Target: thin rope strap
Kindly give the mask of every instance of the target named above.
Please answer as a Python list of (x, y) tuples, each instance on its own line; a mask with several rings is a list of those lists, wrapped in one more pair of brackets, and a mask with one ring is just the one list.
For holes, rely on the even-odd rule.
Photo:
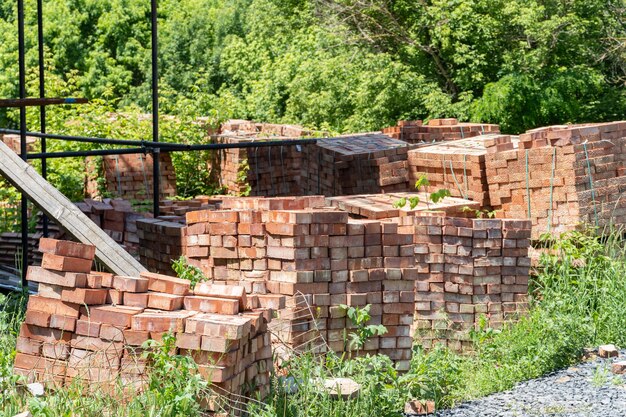
[(594, 211), (595, 222), (596, 228), (598, 225), (598, 219), (596, 203), (595, 198), (595, 192), (590, 164), (587, 146), (587, 142), (584, 142), (583, 145), (585, 153), (587, 168), (588, 172), (589, 182), (591, 192)]
[(121, 175), (119, 169), (119, 160), (117, 155), (114, 156), (115, 162), (115, 169), (118, 185), (118, 196), (120, 196), (122, 195), (121, 182)]
[(139, 156), (141, 163), (141, 167), (143, 175), (145, 191), (146, 193), (146, 197), (150, 196), (149, 195), (149, 190), (146, 172), (145, 170), (144, 157), (142, 154), (139, 154)]
[(453, 178), (454, 181), (458, 189), (461, 196), (463, 196), (463, 198), (467, 199), (467, 198), (466, 194), (464, 197), (464, 194), (458, 181), (457, 180), (455, 173), (453, 169), (452, 161), (450, 160), (449, 162), (450, 168)]
[(463, 157), (463, 161), (464, 167), (463, 165), (464, 179), (465, 190), (466, 200), (469, 193), (468, 186), (467, 167), (466, 160), (467, 154), (464, 154)]
[(274, 191), (274, 186), (272, 178), (273, 174), (273, 171), (271, 159), (271, 150), (272, 146), (268, 147), (268, 162), (270, 171), (269, 174), (270, 186), (271, 194), (272, 196), (276, 196), (275, 192)]
[(259, 170), (258, 157), (258, 147), (255, 147), (254, 156), (255, 154), (255, 171), (256, 183), (257, 195), (260, 195), (260, 184), (259, 175), (258, 168)]
[(289, 194), (285, 181), (285, 171), (284, 160), (283, 151), (283, 147), (281, 144), (280, 149), (281, 171), (282, 175), (281, 174), (282, 179), (283, 189), (282, 195), (287, 195)]
[(531, 200), (529, 184), (529, 162), (528, 164), (529, 156), (529, 151), (530, 150), (526, 149), (525, 154), (525, 160), (526, 180), (527, 202), (527, 207), (528, 217), (530, 220), (531, 216)]
[(464, 139), (464, 133), (463, 128), (464, 127), (460, 126), (460, 131), (462, 139)]
[(484, 125), (482, 124), (479, 126), (481, 127), (482, 135), (483, 135), (485, 134)]
[(548, 233), (551, 231), (553, 211), (553, 186), (555, 170), (556, 154), (556, 147), (553, 148), (552, 163), (552, 167), (550, 183), (550, 205), (548, 221)]

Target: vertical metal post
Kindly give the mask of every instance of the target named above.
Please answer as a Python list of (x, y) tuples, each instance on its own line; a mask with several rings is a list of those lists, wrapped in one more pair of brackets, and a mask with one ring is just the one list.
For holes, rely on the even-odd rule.
[[(26, 98), (25, 63), (24, 6), (24, 0), (18, 0), (18, 43), (19, 65), (19, 95), (21, 99)], [(22, 289), (27, 287), (26, 275), (28, 260), (28, 203), (26, 195), (22, 192), (21, 199), (21, 228), (22, 250), (22, 264), (21, 268), (22, 282)], [(20, 151), (22, 159), (27, 160), (26, 132), (26, 108), (23, 104), (20, 108)]]
[[(39, 94), (40, 98), (45, 98), (45, 74), (44, 51), (43, 15), (43, 0), (37, 0), (37, 9), (38, 19), (37, 23), (38, 31), (38, 50), (39, 72)], [(42, 105), (40, 108), (40, 129), (41, 133), (46, 133), (46, 106)], [(48, 227), (49, 225), (49, 218), (43, 213), (43, 233), (44, 237), (48, 237), (49, 233)], [(44, 156), (41, 161), (42, 177), (47, 180), (47, 160)], [(47, 150), (46, 138), (42, 137), (40, 141), (41, 145), (41, 151), (44, 155)]]
[[(152, 22), (151, 26), (152, 42), (152, 102), (153, 124), (153, 142), (159, 142), (159, 118), (158, 67), (158, 43), (157, 10), (157, 0), (151, 0), (151, 18)], [(155, 148), (152, 154), (153, 156), (153, 212), (155, 218), (160, 215), (159, 211), (160, 189), (160, 157), (159, 148)]]

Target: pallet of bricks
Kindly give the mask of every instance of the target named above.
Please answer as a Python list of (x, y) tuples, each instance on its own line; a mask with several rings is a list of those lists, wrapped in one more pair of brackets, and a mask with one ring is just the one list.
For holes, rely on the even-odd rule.
[(168, 219), (169, 215), (154, 219), (142, 219), (137, 221), (138, 235), (140, 243), (138, 252), (141, 264), (153, 271), (167, 275), (174, 275), (171, 263), (186, 254), (186, 228), (184, 223), (173, 219)]
[[(86, 168), (88, 179), (86, 186), (86, 190), (93, 198), (99, 189), (98, 182), (104, 175), (105, 184), (104, 186), (107, 192), (117, 197), (129, 200), (144, 200), (152, 198), (153, 190), (153, 158), (151, 154), (146, 155), (140, 154), (102, 156), (101, 168), (97, 166), (97, 159), (89, 157), (86, 160)], [(165, 151), (160, 154), (160, 199), (176, 195), (176, 175), (170, 154)]]
[[(344, 352), (354, 350), (349, 344), (349, 334), (355, 327), (340, 304), (361, 307), (371, 303), (371, 324), (384, 324), (389, 331), (384, 336), (369, 339), (358, 354), (386, 353), (401, 369), (408, 369), (411, 353), (415, 279), (413, 233), (412, 227), (400, 227), (393, 221), (357, 220), (348, 218), (348, 213), (324, 207), (323, 196), (279, 199), (234, 199), (223, 202), (229, 210), (192, 212), (187, 214), (187, 254), (192, 264), (202, 268), (203, 272), (214, 280), (244, 284), (248, 293), (279, 310), (279, 318), (272, 323), (274, 342), (289, 351)], [(286, 296), (286, 303), (282, 303), (282, 296)]]
[(383, 129), (383, 133), (393, 138), (405, 141), (412, 144), (419, 143), (450, 141), (464, 139), (487, 134), (499, 133), (499, 126), (492, 124), (466, 123), (459, 123), (457, 119), (451, 118), (447, 119), (432, 119), (426, 125), (421, 120), (411, 121), (399, 121), (397, 125)]
[[(485, 135), (419, 147), (408, 152), (409, 178), (410, 184), (414, 184), (424, 175), (430, 184), (421, 188), (428, 192), (435, 192), (441, 189), (448, 189), (453, 197), (467, 199), (477, 202), (479, 209), (489, 210), (491, 206), (489, 195), (489, 179), (487, 175), (485, 159), (487, 152), (501, 152), (518, 148), (518, 138), (495, 134), (485, 134)], [(496, 146), (496, 141), (500, 142), (507, 141)]]
[(434, 213), (401, 219), (403, 224), (414, 227), (417, 276), (415, 291), (416, 301), (416, 320), (415, 325), (416, 337), (424, 347), (430, 348), (435, 344), (445, 344), (457, 351), (471, 346), (469, 331), (479, 325), (482, 316), (486, 317), (489, 327), (499, 328), (504, 321), (514, 320), (527, 309), (527, 299), (530, 262), (528, 251), (530, 243), (531, 226), (529, 220), (456, 218)]
[[(473, 215), (480, 207), (477, 202), (460, 198), (446, 197), (436, 203), (430, 201), (430, 194), (423, 192), (374, 194), (333, 197), (326, 197), (327, 205), (346, 211), (353, 216), (375, 220), (382, 219), (412, 216), (420, 212), (429, 211), (442, 211), (451, 216), (467, 217)], [(412, 208), (409, 201), (414, 198), (418, 198), (418, 204)], [(405, 201), (404, 206), (398, 207), (399, 201)]]
[(155, 219), (151, 218), (140, 219), (136, 223), (139, 245), (138, 253), (142, 264), (152, 271), (168, 275), (175, 275), (171, 262), (186, 254), (186, 239), (185, 214), (190, 211), (207, 210), (214, 210), (221, 206), (223, 200), (232, 197), (226, 196), (199, 196), (193, 199), (181, 201), (165, 200), (160, 202), (160, 210), (163, 215)]
[(26, 315), (17, 342), (14, 372), (25, 377), (29, 381), (38, 381), (57, 387), (83, 383), (90, 389), (98, 387), (109, 393), (127, 392), (133, 395), (145, 389), (151, 364), (144, 354), (146, 350), (144, 343), (150, 339), (161, 340), (165, 332), (172, 332), (176, 337), (175, 353), (192, 356), (197, 365), (197, 371), (209, 382), (215, 397), (205, 403), (211, 412), (227, 407), (232, 396), (260, 394), (262, 398), (269, 392), (269, 375), (272, 365), (272, 353), (267, 325), (272, 315), (269, 309), (258, 308), (258, 299), (246, 295), (243, 287), (201, 283), (191, 290), (189, 281), (147, 272), (135, 277), (90, 272), (96, 247), (42, 238), (40, 249), (44, 252), (42, 266), (28, 268), (28, 280), (39, 283), (39, 293), (29, 298)]
[[(252, 195), (278, 196), (285, 195), (298, 195), (302, 193), (300, 185), (302, 146), (278, 146), (270, 147), (227, 149), (215, 152), (210, 164), (213, 169), (219, 168), (219, 180), (221, 185), (226, 188), (229, 193), (238, 194), (248, 192)], [(241, 120), (230, 120), (221, 126), (220, 134), (210, 138), (212, 143), (236, 143), (256, 141), (270, 141), (302, 138), (307, 136), (311, 136), (312, 132), (299, 126), (259, 123)]]
[(139, 249), (139, 238), (137, 232), (137, 220), (145, 218), (146, 214), (135, 213), (130, 201), (121, 199), (104, 199), (100, 201), (92, 199), (86, 199), (83, 201), (75, 203), (78, 208), (115, 241), (125, 247), (125, 249), (132, 253), (137, 253)]
[(316, 194), (330, 196), (409, 191), (407, 156), (409, 145), (405, 142), (391, 138), (379, 133), (367, 133), (319, 140), (315, 145), (304, 147), (302, 166), (302, 187), (305, 194), (312, 195)]
[(621, 197), (626, 188), (626, 121), (587, 125), (553, 126), (531, 130), (520, 136), (519, 149), (487, 154), (486, 165), (491, 203), (499, 217), (529, 218), (533, 225), (533, 240), (545, 233), (557, 234), (576, 229), (584, 224), (601, 227), (626, 224), (626, 199)]

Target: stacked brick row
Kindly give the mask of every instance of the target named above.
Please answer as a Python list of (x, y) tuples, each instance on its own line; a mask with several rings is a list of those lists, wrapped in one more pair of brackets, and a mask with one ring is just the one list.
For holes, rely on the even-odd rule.
[[(98, 182), (104, 180), (104, 189), (111, 195), (128, 200), (145, 200), (152, 199), (153, 191), (153, 160), (152, 154), (129, 154), (125, 155), (114, 155), (101, 157), (101, 167), (96, 166), (100, 163), (98, 159), (88, 157), (86, 161), (87, 178), (86, 191), (87, 195), (95, 197), (99, 188)], [(170, 154), (163, 151), (160, 155), (160, 199), (176, 195), (176, 176)], [(104, 175), (101, 179), (99, 172)]]
[(435, 192), (440, 189), (448, 189), (453, 197), (463, 198), (473, 200), (479, 204), (479, 208), (490, 209), (491, 205), (489, 195), (489, 180), (486, 170), (485, 158), (488, 151), (499, 152), (515, 149), (518, 141), (516, 137), (493, 134), (488, 134), (480, 136), (435, 144), (411, 150), (408, 154), (410, 183), (413, 184), (425, 175), (430, 185), (423, 187), (426, 192)]
[(459, 140), (492, 133), (499, 133), (499, 126), (491, 124), (467, 123), (459, 123), (457, 119), (431, 119), (426, 126), (420, 120), (414, 121), (399, 121), (397, 125), (383, 129), (383, 133), (393, 138), (402, 140), (409, 143), (424, 143)]
[(94, 223), (102, 228), (113, 240), (122, 245), (131, 253), (137, 253), (139, 249), (139, 239), (137, 231), (137, 221), (144, 218), (145, 214), (135, 213), (130, 201), (121, 199), (104, 199), (101, 201), (90, 199), (85, 199), (84, 201), (75, 203), (78, 208), (89, 217)]
[(182, 223), (161, 218), (153, 219), (147, 218), (138, 220), (136, 223), (138, 231), (137, 232), (140, 243), (138, 252), (141, 264), (152, 271), (167, 275), (175, 275), (172, 266), (172, 262), (186, 253), (186, 228)]
[[(430, 200), (430, 193), (422, 192), (405, 192), (401, 193), (377, 194), (334, 197), (325, 198), (328, 205), (344, 210), (354, 216), (370, 219), (382, 219), (411, 216), (417, 213), (427, 211), (442, 211), (451, 216), (467, 217), (475, 215), (475, 211), (480, 208), (479, 203), (461, 198), (446, 197), (436, 203)], [(410, 200), (416, 198), (420, 199), (415, 207), (411, 208)], [(398, 207), (398, 201), (405, 201), (404, 206)]]
[[(281, 146), (238, 149), (226, 149), (212, 153), (212, 158), (208, 166), (213, 170), (216, 180), (228, 193), (238, 195), (279, 196), (298, 195), (302, 194), (300, 183), (302, 152), (303, 146)], [(230, 120), (222, 124), (219, 134), (211, 137), (212, 143), (231, 143), (293, 139), (311, 136), (313, 132), (296, 125), (285, 125), (253, 122), (244, 120)]]
[[(13, 266), (20, 265), (21, 261), (22, 246), (21, 233), (16, 233), (6, 232), (0, 234), (0, 264), (8, 266)], [(29, 264), (39, 264), (41, 261), (41, 255), (37, 252), (38, 242), (42, 235), (41, 233), (28, 234), (28, 256)]]
[[(273, 147), (245, 148), (220, 150), (213, 153), (212, 160), (209, 164), (220, 184), (228, 193), (238, 195), (242, 194), (276, 196), (301, 194), (300, 182), (301, 154), (302, 146), (277, 146)], [(241, 142), (283, 140), (288, 138), (273, 138), (216, 136), (211, 139), (213, 143), (237, 143)]]
[[(21, 153), (21, 136), (18, 134), (0, 134), (0, 140), (16, 153), (19, 154)], [(27, 152), (31, 152), (35, 149), (35, 145), (37, 142), (37, 138), (29, 136), (26, 137)]]
[(404, 224), (414, 223), (416, 265), (418, 273), (416, 284), (416, 336), (426, 348), (436, 343), (443, 343), (458, 351), (470, 344), (470, 330), (477, 326), (484, 317), (490, 327), (498, 328), (504, 320), (510, 320), (526, 310), (530, 261), (528, 257), (528, 248), (530, 244), (530, 222), (526, 220), (475, 219), (446, 217), (437, 215), (419, 216), (403, 219)]
[[(198, 366), (198, 372), (211, 383), (215, 393), (228, 399), (230, 395), (251, 395), (250, 389), (256, 386), (263, 397), (267, 394), (272, 361), (270, 338), (266, 330), (272, 311), (259, 307), (259, 299), (246, 297), (244, 287), (202, 284), (191, 290), (189, 281), (152, 273), (142, 273), (140, 278), (90, 272), (95, 247), (42, 238), (41, 249), (44, 253), (42, 267), (30, 267), (27, 279), (39, 283), (39, 294), (30, 297), (25, 320), (18, 339), (14, 372), (30, 379), (60, 385), (82, 382), (89, 386), (98, 385), (111, 390), (118, 382), (135, 392), (144, 388), (150, 363), (141, 355), (144, 342), (150, 339), (161, 340), (166, 331), (176, 334), (176, 353), (191, 355)], [(210, 402), (213, 411), (217, 411), (217, 402)]]
[(320, 140), (314, 145), (305, 147), (303, 153), (302, 168), (302, 188), (305, 194), (320, 194), (328, 196), (383, 193), (409, 191), (407, 154), (409, 147), (408, 143), (377, 133), (354, 135)]
[[(415, 277), (412, 228), (400, 228), (392, 221), (349, 220), (347, 212), (323, 208), (322, 196), (284, 199), (230, 199), (223, 202), (231, 210), (191, 212), (187, 214), (187, 256), (192, 264), (201, 268), (206, 275), (214, 280), (242, 284), (250, 294), (280, 309), (280, 318), (272, 324), (275, 338), (293, 349), (344, 352), (350, 350), (349, 335), (353, 326), (341, 304), (361, 307), (371, 303), (372, 324), (384, 324), (390, 332), (381, 337), (370, 339), (359, 353), (386, 353), (401, 367), (406, 369), (409, 363), (414, 305), (413, 281)], [(275, 300), (277, 296), (287, 296), (286, 307)]]
[(557, 235), (563, 232), (575, 229), (582, 224), (597, 225), (601, 228), (612, 224), (617, 225), (626, 224), (626, 201), (620, 197), (626, 185), (626, 122), (614, 122), (594, 125), (572, 126), (559, 126), (536, 129), (520, 135), (520, 149), (487, 154), (486, 167), (491, 205), (498, 210), (498, 216), (505, 218), (527, 218), (532, 221), (534, 240), (547, 232)]

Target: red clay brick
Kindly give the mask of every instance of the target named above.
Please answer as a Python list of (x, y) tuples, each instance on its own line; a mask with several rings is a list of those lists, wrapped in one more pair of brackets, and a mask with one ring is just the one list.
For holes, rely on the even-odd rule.
[(42, 260), (42, 268), (64, 272), (69, 272), (90, 273), (93, 261), (88, 259), (77, 258), (55, 255), (48, 253), (44, 253)]
[(95, 246), (72, 242), (68, 241), (64, 241), (47, 238), (41, 238), (39, 242), (39, 251), (45, 253), (62, 256), (92, 260), (94, 259), (96, 250)]

